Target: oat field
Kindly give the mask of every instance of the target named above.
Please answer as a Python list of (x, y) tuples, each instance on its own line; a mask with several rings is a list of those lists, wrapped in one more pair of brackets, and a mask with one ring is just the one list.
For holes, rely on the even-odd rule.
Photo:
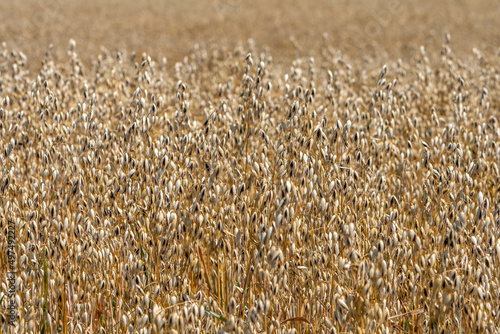
[(115, 1), (31, 0), (21, 3), (5, 3), (0, 30), (0, 120), (0, 277), (1, 333), (500, 333), (500, 59), (499, 10), (486, 1), (334, 1), (298, 2), (219, 0), (210, 2)]

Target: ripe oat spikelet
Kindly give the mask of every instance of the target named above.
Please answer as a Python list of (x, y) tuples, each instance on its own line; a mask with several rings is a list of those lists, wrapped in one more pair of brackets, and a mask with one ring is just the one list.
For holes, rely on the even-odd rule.
[[(197, 45), (183, 61), (170, 65), (146, 54), (109, 53), (105, 48), (89, 68), (80, 62), (75, 41), (68, 42), (68, 64), (53, 60), (49, 51), (39, 74), (23, 71), (27, 57), (18, 52), (2, 52), (0, 58), (0, 76), (2, 89), (0, 116), (0, 222), (3, 231), (15, 225), (18, 275), (13, 282), (17, 294), (11, 299), (18, 307), (18, 332), (95, 332), (118, 331), (164, 332), (258, 332), (273, 328), (278, 332), (386, 332), (395, 327), (407, 331), (495, 332), (499, 317), (498, 296), (500, 258), (498, 170), (498, 124), (495, 108), (499, 103), (496, 63), (488, 54), (474, 48), (472, 56), (461, 60), (451, 49), (448, 34), (441, 55), (422, 47), (414, 59), (387, 62), (382, 68), (332, 52), (325, 35), (324, 57), (295, 59), (288, 68), (251, 43), (248, 50), (241, 46), (229, 51), (216, 45)], [(298, 52), (305, 52), (297, 39), (292, 39)], [(10, 281), (4, 281), (1, 288), (8, 292)]]

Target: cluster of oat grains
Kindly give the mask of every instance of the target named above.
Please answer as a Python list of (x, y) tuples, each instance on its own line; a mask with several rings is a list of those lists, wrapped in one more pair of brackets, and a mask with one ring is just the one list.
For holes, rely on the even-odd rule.
[[(412, 59), (389, 62), (382, 67), (368, 61), (354, 65), (333, 49), (324, 49), (322, 59), (298, 59), (286, 70), (252, 45), (228, 50), (214, 46), (196, 46), (183, 62), (174, 65), (142, 55), (103, 51), (90, 66), (83, 66), (71, 40), (66, 63), (55, 62), (49, 48), (38, 75), (25, 71), (26, 55), (3, 47), (0, 58), (0, 224), (6, 235), (8, 221), (14, 222), (17, 234), (16, 329), (2, 317), (1, 332), (43, 333), (261, 333), (393, 333), (498, 333), (500, 324), (499, 126), (497, 116), (500, 84), (499, 59), (486, 57), (477, 50), (463, 60), (457, 57), (446, 42), (436, 61), (430, 61), (424, 49)], [(7, 274), (2, 268), (0, 300), (3, 308), (9, 303)], [(1, 256), (0, 267), (7, 268), (7, 257)], [(2, 237), (0, 244), (6, 254), (7, 239)]]

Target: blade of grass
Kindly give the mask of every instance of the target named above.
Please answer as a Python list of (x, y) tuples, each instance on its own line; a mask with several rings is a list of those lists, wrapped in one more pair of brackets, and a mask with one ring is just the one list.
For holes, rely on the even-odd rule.
[(206, 313), (225, 323), (226, 321), (227, 323), (227, 319), (223, 317), (223, 316), (209, 310), (206, 310)]
[(67, 319), (66, 300), (66, 292), (64, 288), (65, 286), (63, 287), (62, 298), (62, 308), (63, 312), (62, 319), (63, 324), (62, 325), (62, 332), (65, 334), (67, 333), (67, 329), (66, 325), (67, 323)]
[(293, 317), (284, 320), (280, 322), (280, 325), (283, 325), (285, 323), (295, 321), (300, 322), (304, 322), (308, 324), (311, 324), (311, 322), (305, 318), (303, 317)]
[(388, 320), (392, 320), (393, 319), (410, 315), (416, 315), (420, 314), (424, 312), (424, 309), (416, 309), (418, 310), (413, 310), (408, 312), (396, 315), (389, 317)]
[(209, 289), (213, 294), (214, 292), (214, 291), (211, 286), (210, 281), (208, 274), (206, 265), (204, 260), (203, 255), (201, 251), (201, 249), (198, 245), (198, 251), (200, 258), (201, 261), (204, 269), (205, 279), (209, 288)]
[(249, 261), (247, 266), (245, 282), (243, 287), (244, 301), (241, 310), (241, 316), (243, 319), (244, 321), (245, 317), (245, 307), (247, 300), (247, 295), (246, 290), (250, 283), (251, 269), (252, 264), (253, 260), (253, 256), (252, 258), (250, 253), (250, 261)]
[(42, 259), (44, 275), (43, 280), (44, 300), (43, 313), (43, 317), (41, 333), (44, 334), (46, 331), (47, 324), (47, 320), (48, 288), (48, 276), (46, 258), (46, 249), (44, 249), (42, 255)]

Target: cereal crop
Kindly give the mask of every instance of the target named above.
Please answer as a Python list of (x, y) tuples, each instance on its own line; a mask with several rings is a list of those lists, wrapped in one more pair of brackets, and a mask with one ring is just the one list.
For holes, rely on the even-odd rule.
[[(65, 54), (55, 57), (52, 45), (44, 53), (39, 70), (28, 69), (28, 55), (4, 43), (0, 48), (0, 269), (1, 333), (496, 333), (500, 332), (500, 127), (499, 123), (500, 54), (473, 49), (467, 53), (455, 54), (450, 33), (439, 37), (440, 48), (429, 50), (423, 45), (406, 57), (353, 60), (331, 45), (326, 33), (312, 57), (301, 52), (289, 62), (274, 58), (273, 49), (251, 41), (230, 46), (214, 43), (196, 43), (178, 62), (130, 50), (103, 49), (84, 62), (77, 40), (66, 41)], [(15, 255), (15, 273), (9, 272), (9, 248)], [(13, 304), (14, 326), (7, 310)]]

